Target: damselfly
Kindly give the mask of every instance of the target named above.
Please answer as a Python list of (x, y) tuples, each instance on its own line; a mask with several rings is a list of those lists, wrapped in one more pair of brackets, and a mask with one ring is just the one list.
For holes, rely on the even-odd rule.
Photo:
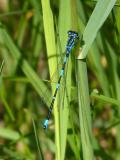
[(52, 99), (49, 109), (47, 117), (44, 122), (43, 127), (44, 129), (48, 128), (49, 119), (50, 119), (54, 104), (56, 97), (57, 94), (60, 87), (60, 83), (62, 78), (64, 74), (65, 69), (67, 61), (71, 52), (71, 51), (75, 45), (79, 38), (78, 33), (74, 31), (68, 31), (68, 39), (66, 47), (66, 55), (65, 55), (61, 71), (60, 70), (60, 75), (58, 80), (54, 94), (52, 98)]

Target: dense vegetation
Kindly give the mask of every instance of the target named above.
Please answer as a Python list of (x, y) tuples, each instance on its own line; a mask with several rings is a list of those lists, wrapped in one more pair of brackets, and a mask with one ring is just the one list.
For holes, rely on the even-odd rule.
[[(44, 160), (83, 160), (120, 160), (120, 83), (120, 70), (119, 72), (120, 59), (120, 1), (114, 0), (101, 0), (97, 1), (89, 0), (50, 0), (14, 0), (10, 1), (6, 0), (0, 0), (0, 160), (33, 160), (37, 159)], [(54, 92), (65, 53), (68, 35), (67, 33), (70, 29), (79, 33), (80, 38), (70, 55), (69, 61), (66, 66), (65, 74), (62, 80), (59, 92), (56, 99), (52, 116), (47, 130), (43, 130), (43, 122), (47, 115), (52, 96)]]

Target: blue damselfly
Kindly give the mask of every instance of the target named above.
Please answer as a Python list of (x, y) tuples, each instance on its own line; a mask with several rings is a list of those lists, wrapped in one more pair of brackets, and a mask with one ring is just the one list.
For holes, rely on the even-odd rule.
[(52, 99), (49, 109), (47, 117), (44, 122), (43, 127), (44, 129), (48, 128), (49, 119), (50, 119), (54, 104), (56, 97), (57, 94), (60, 87), (60, 83), (62, 78), (64, 74), (65, 69), (67, 61), (71, 52), (71, 51), (75, 45), (77, 41), (79, 38), (78, 33), (74, 31), (68, 31), (68, 40), (66, 46), (66, 52), (63, 63), (62, 68), (60, 72), (60, 74), (57, 85), (56, 84), (56, 88), (53, 96)]

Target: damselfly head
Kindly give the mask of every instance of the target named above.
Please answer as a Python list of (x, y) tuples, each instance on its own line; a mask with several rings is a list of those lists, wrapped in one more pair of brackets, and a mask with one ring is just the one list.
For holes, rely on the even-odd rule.
[(70, 37), (77, 38), (79, 39), (79, 36), (77, 32), (69, 30), (68, 33), (69, 38)]

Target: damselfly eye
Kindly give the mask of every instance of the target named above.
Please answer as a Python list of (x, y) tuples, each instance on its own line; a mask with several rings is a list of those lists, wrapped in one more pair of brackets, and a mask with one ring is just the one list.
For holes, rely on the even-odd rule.
[(77, 32), (73, 31), (69, 30), (71, 31), (68, 31), (68, 36), (71, 37), (75, 38), (79, 38), (79, 36)]

